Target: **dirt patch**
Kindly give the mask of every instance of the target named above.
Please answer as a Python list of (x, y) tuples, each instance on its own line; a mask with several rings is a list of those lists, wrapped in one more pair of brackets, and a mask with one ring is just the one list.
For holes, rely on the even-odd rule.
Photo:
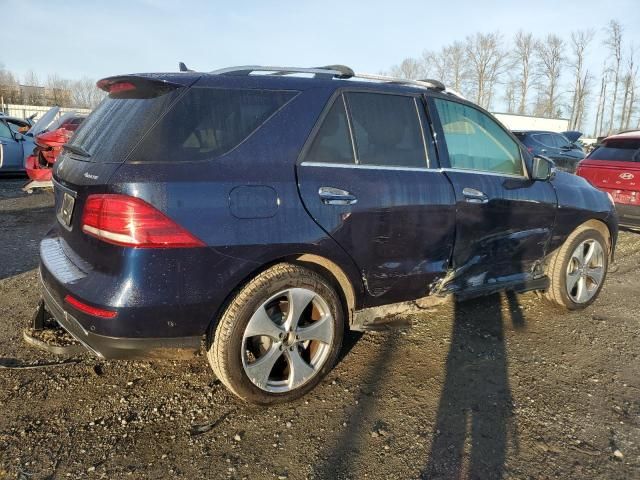
[[(584, 312), (563, 313), (541, 301), (534, 295), (498, 295), (467, 303), (441, 305), (414, 316), (412, 330), (349, 337), (346, 356), (319, 387), (298, 402), (270, 408), (257, 408), (240, 403), (218, 383), (202, 355), (185, 362), (101, 362), (87, 354), (54, 368), (0, 369), (0, 479), (7, 478), (399, 478), (640, 478), (640, 289), (640, 235), (622, 232), (617, 253), (619, 269), (610, 275), (600, 300)], [(22, 363), (58, 362), (60, 358), (26, 346), (21, 338), (39, 298), (36, 272), (38, 240), (53, 221), (50, 194), (19, 195), (19, 181), (0, 181), (0, 207), (0, 357)]]

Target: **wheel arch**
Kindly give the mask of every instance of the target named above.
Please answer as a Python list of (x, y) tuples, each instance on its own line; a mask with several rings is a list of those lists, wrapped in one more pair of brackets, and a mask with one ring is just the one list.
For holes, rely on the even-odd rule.
[(230, 303), (242, 288), (256, 276), (275, 265), (283, 263), (290, 263), (303, 266), (315, 272), (331, 283), (340, 298), (345, 316), (345, 328), (350, 329), (353, 323), (354, 312), (362, 302), (363, 289), (357, 290), (353, 280), (349, 276), (343, 267), (339, 266), (336, 262), (322, 255), (309, 253), (298, 253), (279, 257), (263, 263), (245, 275), (229, 293), (213, 314), (205, 332), (207, 345), (211, 342), (213, 333), (220, 318)]

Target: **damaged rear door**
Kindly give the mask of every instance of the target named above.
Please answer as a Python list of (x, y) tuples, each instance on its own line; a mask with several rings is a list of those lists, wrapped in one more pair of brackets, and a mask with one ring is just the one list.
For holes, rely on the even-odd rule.
[(426, 121), (423, 99), (419, 96), (362, 91), (346, 91), (335, 96), (329, 103), (307, 145), (298, 168), (299, 191), (306, 208), (315, 220), (353, 259), (360, 269), (369, 296), (367, 307), (426, 296), (435, 281), (443, 277), (449, 266), (455, 228), (455, 198), (449, 181), (437, 168), (432, 142), (427, 142), (424, 128)]
[(473, 106), (447, 98), (432, 97), (429, 102), (431, 116), (439, 118), (436, 124), (437, 138), (446, 140), (438, 142), (440, 159), (455, 191), (457, 210), (456, 224), (457, 228), (452, 263), (453, 270), (440, 288), (457, 293), (461, 296), (487, 293), (505, 288), (525, 289), (540, 288), (545, 285), (541, 263), (551, 236), (555, 220), (557, 200), (554, 188), (549, 181), (534, 181), (530, 179), (519, 144), (507, 131), (488, 114)]

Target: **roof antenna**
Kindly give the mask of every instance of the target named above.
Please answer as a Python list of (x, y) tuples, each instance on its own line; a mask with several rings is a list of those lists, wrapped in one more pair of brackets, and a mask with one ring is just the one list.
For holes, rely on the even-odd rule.
[(179, 71), (182, 72), (193, 72), (193, 70), (189, 69), (184, 62), (179, 62), (178, 67), (179, 65)]

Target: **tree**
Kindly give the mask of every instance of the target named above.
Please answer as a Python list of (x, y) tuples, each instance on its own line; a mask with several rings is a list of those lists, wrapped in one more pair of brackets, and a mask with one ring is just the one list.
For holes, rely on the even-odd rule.
[(46, 85), (46, 101), (51, 104), (63, 107), (70, 107), (72, 102), (71, 99), (70, 86), (71, 82), (69, 80), (65, 79), (54, 73), (49, 75), (48, 74)]
[(573, 58), (571, 64), (574, 74), (574, 86), (572, 92), (571, 114), (570, 121), (570, 129), (575, 130), (580, 130), (585, 111), (585, 102), (588, 91), (588, 84), (591, 78), (589, 71), (585, 67), (585, 55), (587, 47), (593, 39), (595, 33), (592, 29), (571, 32), (571, 46)]
[(71, 81), (70, 88), (73, 105), (80, 108), (95, 108), (105, 96), (105, 93), (97, 88), (95, 80), (85, 77), (80, 79), (72, 82)]
[(556, 35), (550, 34), (542, 41), (537, 41), (535, 45), (537, 76), (538, 102), (536, 109), (537, 114), (547, 117), (555, 117), (559, 111), (560, 101), (559, 83), (564, 59), (564, 41)]
[(4, 65), (0, 63), (0, 97), (4, 103), (18, 103), (20, 94), (19, 91), (19, 84), (16, 78), (12, 72), (6, 69)]
[(531, 33), (524, 33), (521, 29), (516, 35), (514, 39), (515, 47), (512, 54), (513, 67), (518, 69), (514, 79), (518, 85), (518, 90), (519, 98), (517, 110), (519, 114), (525, 114), (527, 109), (527, 99), (531, 81), (531, 65), (535, 42)]
[(614, 57), (613, 74), (613, 88), (610, 112), (609, 120), (607, 128), (608, 133), (612, 133), (617, 97), (621, 62), (622, 58), (622, 26), (617, 20), (611, 20), (606, 30), (608, 36), (604, 43), (609, 49)]
[(638, 70), (638, 66), (635, 62), (635, 47), (632, 46), (629, 50), (629, 54), (627, 62), (627, 69), (622, 80), (624, 91), (623, 103), (622, 103), (619, 128), (621, 130), (629, 128), (631, 121), (631, 116), (633, 112), (635, 99), (635, 87)]
[(600, 93), (598, 99), (593, 136), (597, 137), (601, 135), (603, 126), (603, 120), (605, 111), (606, 101), (607, 87), (611, 70), (607, 65), (605, 61), (602, 68)]
[(406, 58), (398, 65), (396, 65), (391, 68), (391, 76), (408, 79), (421, 79), (424, 75), (424, 68), (422, 64), (417, 60), (413, 58)]
[(475, 102), (485, 108), (489, 108), (494, 94), (496, 85), (506, 65), (507, 54), (502, 47), (502, 41), (499, 33), (495, 32), (485, 34), (477, 33), (473, 36), (467, 36), (465, 44), (465, 50), (467, 61), (469, 65), (469, 78), (472, 86), (470, 91), (475, 97)]

